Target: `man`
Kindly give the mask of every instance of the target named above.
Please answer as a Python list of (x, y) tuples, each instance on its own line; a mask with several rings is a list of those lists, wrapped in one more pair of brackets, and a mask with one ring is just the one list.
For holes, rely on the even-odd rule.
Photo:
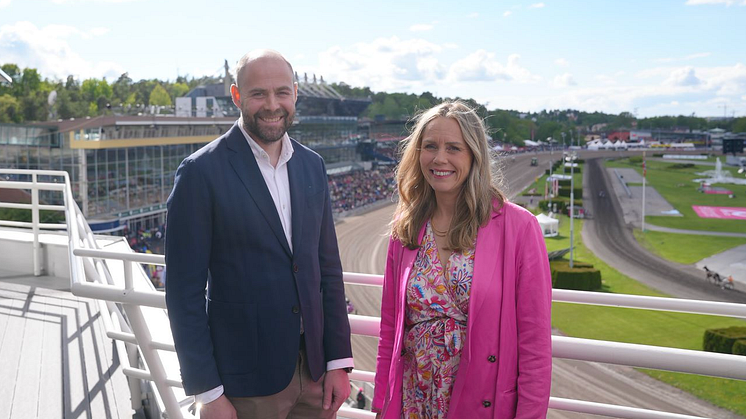
[(348, 373), (353, 364), (341, 266), (333, 222), (325, 166), (320, 156), (288, 137), (287, 130), (294, 118), (297, 89), (291, 65), (276, 51), (260, 50), (249, 53), (239, 60), (231, 93), (234, 104), (241, 110), (241, 117), (228, 132), (185, 159), (176, 172), (174, 188), (168, 200), (166, 263), (169, 275), (166, 287), (166, 301), (185, 391), (201, 404), (201, 418), (331, 418), (350, 393)]

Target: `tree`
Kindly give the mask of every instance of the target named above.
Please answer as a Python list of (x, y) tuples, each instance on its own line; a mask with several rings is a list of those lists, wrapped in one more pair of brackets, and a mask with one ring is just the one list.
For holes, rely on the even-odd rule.
[(182, 83), (176, 82), (178, 83), (167, 84), (167, 91), (172, 98), (182, 97), (189, 92), (189, 88), (186, 83)]
[(160, 84), (156, 84), (150, 94), (148, 103), (151, 105), (160, 106), (171, 106), (172, 102), (171, 98), (168, 93)]
[[(112, 101), (116, 104), (125, 104), (128, 100), (128, 99), (132, 94), (132, 80), (125, 71), (112, 85), (112, 93), (113, 91)], [(133, 101), (134, 104), (134, 98)]]
[(8, 94), (3, 94), (0, 98), (0, 122), (5, 123), (17, 123), (21, 122), (21, 107), (18, 101), (12, 96)]
[(732, 129), (732, 132), (736, 133), (741, 132), (746, 132), (746, 117), (741, 117), (743, 118), (738, 118), (734, 121)]

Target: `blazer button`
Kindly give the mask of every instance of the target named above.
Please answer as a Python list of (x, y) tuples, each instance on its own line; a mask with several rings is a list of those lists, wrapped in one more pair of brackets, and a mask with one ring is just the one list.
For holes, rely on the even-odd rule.
[(293, 264), (293, 272), (296, 273), (300, 270), (299, 269), (297, 265), (298, 264)]
[(299, 307), (297, 306), (293, 306), (292, 309), (292, 313), (297, 314), (299, 313)]
[(496, 362), (496, 357), (494, 355), (490, 355), (488, 358), (488, 361), (492, 363)]
[(489, 408), (491, 406), (491, 402), (487, 400), (484, 400), (482, 403), (485, 408)]

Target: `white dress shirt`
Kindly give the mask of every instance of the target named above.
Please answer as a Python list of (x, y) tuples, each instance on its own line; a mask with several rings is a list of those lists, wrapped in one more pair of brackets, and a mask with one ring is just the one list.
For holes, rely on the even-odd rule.
[[(286, 239), (292, 253), (293, 250), (292, 241), (292, 214), (287, 164), (294, 152), (293, 146), (286, 132), (281, 139), (281, 153), (276, 166), (272, 166), (269, 154), (244, 130), (242, 117), (237, 123), (248, 143), (255, 158), (271, 196), (280, 219)], [(210, 403), (220, 397), (225, 390), (221, 385), (213, 389), (194, 396), (195, 402), (202, 404)], [(352, 358), (345, 358), (327, 362), (327, 371), (355, 366)], [(302, 332), (302, 317), (301, 319), (301, 334)]]

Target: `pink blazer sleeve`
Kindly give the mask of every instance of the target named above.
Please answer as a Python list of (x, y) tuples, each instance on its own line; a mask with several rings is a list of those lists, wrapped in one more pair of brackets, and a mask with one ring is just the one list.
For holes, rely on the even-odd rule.
[(551, 384), (552, 355), (551, 348), (551, 300), (552, 290), (551, 277), (545, 243), (538, 223), (533, 216), (520, 236), (518, 249), (519, 259), (516, 288), (516, 309), (518, 333), (518, 374), (516, 419), (525, 418), (544, 418), (546, 414)]
[(395, 258), (394, 254), (401, 246), (399, 242), (390, 238), (388, 248), (382, 296), (381, 309), (381, 316), (378, 351), (376, 366), (375, 386), (374, 397), (372, 403), (372, 408), (379, 411), (383, 408), (383, 404), (388, 387), (389, 377), (389, 373), (396, 330), (397, 328), (395, 322), (396, 312), (396, 285), (398, 281), (395, 274), (400, 271), (399, 267), (395, 265), (395, 260), (400, 260), (400, 258)]

